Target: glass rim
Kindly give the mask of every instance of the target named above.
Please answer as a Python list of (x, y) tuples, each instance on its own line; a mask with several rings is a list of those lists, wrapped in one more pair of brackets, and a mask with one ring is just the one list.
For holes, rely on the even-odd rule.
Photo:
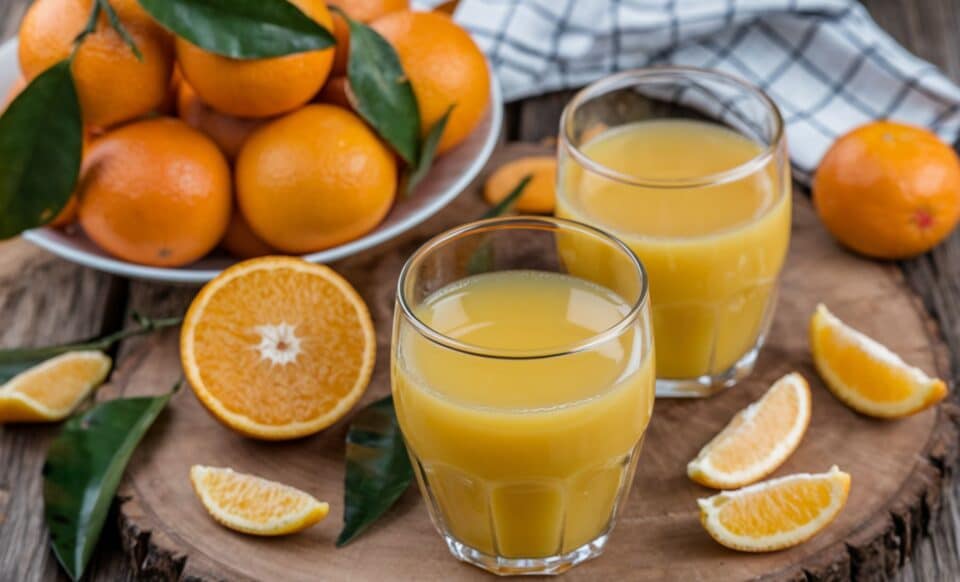
[[(781, 112), (775, 103), (762, 89), (740, 77), (724, 72), (696, 67), (672, 66), (656, 66), (628, 70), (601, 78), (578, 91), (564, 108), (561, 117), (560, 145), (566, 150), (583, 166), (592, 172), (613, 180), (633, 186), (661, 189), (703, 187), (731, 182), (745, 177), (763, 168), (775, 157), (784, 139), (784, 123)], [(615, 89), (628, 87), (635, 82), (660, 77), (676, 77), (680, 76), (707, 78), (738, 87), (759, 100), (774, 120), (774, 132), (769, 144), (765, 144), (762, 150), (750, 159), (731, 168), (703, 176), (693, 178), (659, 179), (640, 178), (614, 170), (594, 160), (573, 143), (571, 134), (573, 113), (588, 100)]]
[[(624, 333), (644, 311), (649, 296), (649, 283), (646, 269), (636, 254), (621, 240), (599, 229), (577, 221), (552, 217), (513, 216), (486, 219), (470, 222), (438, 234), (419, 247), (406, 261), (399, 275), (396, 294), (401, 313), (420, 335), (438, 345), (467, 355), (508, 360), (527, 360), (544, 359), (568, 355), (589, 350)], [(424, 258), (450, 241), (476, 234), (498, 230), (532, 230), (576, 232), (598, 239), (623, 253), (634, 266), (640, 278), (640, 291), (637, 298), (632, 303), (623, 298), (630, 307), (629, 311), (614, 324), (605, 329), (577, 342), (543, 349), (521, 350), (483, 347), (458, 340), (434, 329), (417, 316), (408, 301), (405, 290), (407, 278)]]

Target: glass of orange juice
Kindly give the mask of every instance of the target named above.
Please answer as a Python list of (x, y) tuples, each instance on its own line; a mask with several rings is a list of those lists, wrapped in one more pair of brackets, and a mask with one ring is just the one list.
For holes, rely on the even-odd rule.
[(724, 73), (692, 68), (653, 68), (612, 75), (585, 88), (565, 107), (560, 128), (557, 215), (594, 225), (626, 242), (642, 260), (649, 274), (655, 342), (658, 396), (705, 396), (732, 385), (750, 373), (770, 324), (776, 301), (778, 277), (787, 253), (791, 218), (791, 180), (782, 119), (775, 104), (759, 89)]
[[(482, 221), (456, 228), (429, 241), (407, 261), (399, 280), (392, 350), (392, 385), (397, 415), (431, 519), (456, 558), (498, 574), (556, 574), (601, 553), (630, 488), (644, 434), (652, 412), (655, 388), (654, 358), (644, 269), (627, 246), (594, 228), (561, 219), (520, 217)], [(607, 261), (599, 280), (575, 273), (567, 263), (584, 247)]]

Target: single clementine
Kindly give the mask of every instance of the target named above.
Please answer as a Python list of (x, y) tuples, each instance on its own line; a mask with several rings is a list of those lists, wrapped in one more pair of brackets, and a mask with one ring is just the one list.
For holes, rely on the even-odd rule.
[(555, 156), (530, 156), (517, 159), (500, 166), (486, 180), (483, 191), (484, 197), (489, 204), (494, 205), (506, 198), (520, 183), (527, 175), (532, 177), (514, 206), (518, 211), (536, 213), (552, 213), (555, 207), (557, 162)]
[(347, 78), (343, 76), (336, 76), (329, 79), (317, 97), (316, 101), (322, 103), (327, 103), (339, 106), (348, 109), (354, 110), (353, 104), (351, 100), (349, 82)]
[(231, 254), (242, 259), (250, 259), (273, 254), (277, 254), (275, 250), (262, 240), (254, 233), (238, 208), (234, 208), (227, 230), (220, 245)]
[(374, 21), (371, 26), (388, 40), (397, 52), (403, 68), (409, 78), (419, 106), (421, 117), (421, 133), (425, 136), (450, 107), (454, 107), (438, 147), (438, 153), (446, 152), (465, 140), (482, 119), (490, 102), (490, 78), (485, 58), (468, 33), (443, 13), (403, 11), (389, 14)]
[[(177, 58), (183, 75), (204, 102), (220, 111), (237, 117), (254, 118), (270, 117), (294, 110), (311, 100), (320, 89), (330, 73), (334, 56), (334, 48), (263, 59), (237, 60), (210, 53), (181, 38), (176, 39)], [(331, 16), (323, 0), (291, 0), (302, 12), (330, 31), (333, 25)]]
[(220, 148), (227, 157), (232, 160), (236, 158), (244, 142), (265, 121), (258, 119), (245, 119), (222, 113), (203, 103), (192, 87), (185, 81), (180, 84), (177, 102), (177, 109), (179, 117), (189, 125), (209, 136)]
[(284, 252), (297, 254), (317, 251), (350, 241), (368, 232), (381, 222), (393, 204), (397, 187), (397, 168), (393, 154), (361, 119), (350, 111), (331, 105), (311, 105), (268, 124), (253, 134), (246, 142), (237, 160), (235, 175), (239, 206), (253, 231), (268, 244)]
[(899, 259), (914, 256), (930, 250), (948, 236), (960, 219), (960, 160), (955, 152), (934, 134), (924, 129), (888, 121), (867, 124), (839, 138), (825, 155), (814, 177), (813, 198), (817, 212), (827, 229), (844, 245), (867, 256), (885, 259)]
[(92, 143), (85, 158), (77, 191), (79, 199), (79, 220), (86, 234), (106, 251), (122, 259), (142, 264), (165, 267), (180, 266), (201, 258), (216, 246), (223, 237), (231, 212), (231, 186), (229, 165), (223, 155), (209, 138), (177, 119), (157, 118), (126, 125), (109, 133)]
[[(166, 97), (173, 66), (173, 55), (171, 43), (158, 26), (151, 24), (137, 16), (139, 7), (131, 0), (129, 9), (117, 10), (121, 17), (128, 15), (124, 25), (144, 58), (138, 59), (132, 50), (109, 24), (105, 15), (101, 15), (96, 31), (82, 41), (73, 59), (72, 70), (86, 125), (94, 127), (107, 127), (142, 116), (158, 108)], [(27, 79), (31, 80), (53, 65), (71, 55), (77, 35), (83, 30), (90, 15), (93, 0), (36, 0), (28, 10), (21, 24), (19, 35), (19, 63)], [(120, 2), (116, 6), (128, 6)]]
[(226, 269), (199, 292), (188, 309), (181, 331), (181, 364), (195, 395), (216, 419), (244, 435), (273, 440), (296, 438), (320, 431), (339, 420), (358, 402), (368, 386), (375, 361), (376, 341), (372, 322), (367, 306), (348, 282), (331, 269), (295, 258), (271, 256), (245, 261)]
[[(344, 11), (350, 18), (366, 24), (388, 13), (409, 9), (409, 0), (330, 0), (329, 5), (337, 7)], [(346, 74), (349, 51), (349, 40), (350, 36), (349, 27), (344, 18), (337, 13), (333, 13), (333, 33), (336, 39), (336, 51), (332, 74), (341, 76)]]

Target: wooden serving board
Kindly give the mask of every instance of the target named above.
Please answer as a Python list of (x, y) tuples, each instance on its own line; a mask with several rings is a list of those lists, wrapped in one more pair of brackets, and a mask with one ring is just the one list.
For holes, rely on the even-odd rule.
[[(774, 325), (752, 378), (708, 400), (658, 400), (631, 495), (604, 556), (564, 574), (570, 580), (610, 580), (875, 579), (897, 568), (938, 503), (942, 466), (955, 458), (958, 438), (956, 409), (951, 403), (900, 421), (877, 421), (853, 413), (829, 394), (814, 370), (808, 349), (807, 324), (817, 302), (825, 302), (838, 316), (892, 347), (911, 363), (944, 377), (949, 370), (944, 346), (919, 301), (908, 290), (896, 266), (859, 259), (838, 247), (821, 227), (805, 197), (796, 196), (792, 243)], [(486, 578), (482, 571), (455, 561), (431, 525), (418, 491), (412, 487), (393, 510), (361, 538), (342, 550), (333, 546), (342, 522), (344, 436), (349, 419), (316, 436), (285, 443), (257, 442), (228, 431), (208, 415), (188, 389), (178, 394), (140, 447), (121, 487), (119, 515), (122, 540), (136, 570), (151, 577), (247, 580), (450, 580)], [(828, 529), (804, 545), (782, 552), (754, 555), (730, 551), (714, 543), (699, 525), (696, 499), (713, 493), (687, 479), (684, 465), (736, 412), (765, 391), (773, 380), (796, 369), (810, 381), (813, 393), (812, 423), (800, 448), (776, 474), (823, 471), (835, 464), (853, 475), (848, 506)], [(229, 532), (212, 521), (195, 498), (188, 480), (188, 468), (197, 463), (235, 468), (294, 485), (332, 504), (331, 515), (315, 529), (280, 539), (262, 539)], [(400, 241), (335, 265), (360, 291), (369, 305), (378, 330), (378, 365), (364, 404), (389, 392), (389, 346), (395, 282), (404, 259), (429, 236), (478, 216), (485, 209), (475, 187), (430, 222)], [(108, 395), (142, 395), (167, 389), (180, 374), (177, 331), (173, 330), (126, 345)], [(156, 315), (182, 312), (195, 290), (135, 283), (132, 308)], [(514, 144), (500, 149), (490, 166), (522, 154), (543, 152), (543, 146)]]

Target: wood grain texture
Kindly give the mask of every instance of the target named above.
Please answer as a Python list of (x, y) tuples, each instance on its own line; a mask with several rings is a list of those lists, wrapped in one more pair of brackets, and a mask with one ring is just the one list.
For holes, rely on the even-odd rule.
[[(605, 556), (565, 574), (568, 579), (700, 580), (876, 578), (896, 571), (909, 544), (891, 538), (898, 535), (909, 541), (918, 535), (931, 483), (939, 482), (938, 464), (945, 443), (958, 438), (953, 420), (942, 407), (896, 422), (875, 421), (855, 414), (826, 392), (813, 368), (808, 351), (806, 325), (816, 303), (824, 300), (838, 315), (885, 342), (912, 362), (932, 372), (945, 373), (950, 365), (934, 327), (897, 268), (858, 259), (836, 246), (817, 221), (806, 197), (797, 200), (791, 251), (785, 271), (778, 314), (754, 375), (740, 386), (708, 400), (658, 400), (631, 497)], [(208, 579), (269, 579), (281, 563), (285, 580), (311, 580), (319, 563), (336, 578), (373, 579), (389, 564), (391, 579), (484, 579), (482, 572), (454, 562), (430, 524), (421, 497), (411, 489), (386, 519), (356, 543), (337, 551), (332, 543), (341, 525), (344, 421), (316, 436), (288, 443), (263, 443), (240, 437), (214, 422), (189, 391), (177, 396), (167, 412), (146, 439), (122, 487), (121, 536), (141, 575), (171, 579), (181, 576)], [(814, 396), (812, 424), (802, 446), (776, 474), (823, 471), (835, 463), (852, 474), (854, 491), (839, 520), (817, 538), (792, 550), (766, 555), (749, 555), (722, 549), (700, 527), (695, 499), (712, 493), (688, 481), (684, 465), (737, 411), (761, 395), (776, 378), (797, 369), (811, 381)], [(191, 463), (229, 466), (297, 486), (332, 504), (331, 516), (318, 527), (280, 542), (233, 534), (214, 523), (198, 505), (186, 476)], [(480, 215), (485, 208), (475, 187), (433, 220), (394, 244), (334, 265), (361, 292), (370, 307), (378, 332), (378, 363), (366, 402), (389, 392), (389, 348), (395, 281), (405, 258), (429, 236)], [(125, 395), (153, 394), (171, 384), (178, 372), (177, 336), (173, 331), (142, 340), (128, 355), (112, 386)], [(155, 286), (133, 285), (131, 303), (182, 309), (190, 295)], [(496, 152), (490, 168), (519, 155), (545, 152), (543, 145), (512, 144)], [(873, 317), (882, 307), (885, 318)]]

